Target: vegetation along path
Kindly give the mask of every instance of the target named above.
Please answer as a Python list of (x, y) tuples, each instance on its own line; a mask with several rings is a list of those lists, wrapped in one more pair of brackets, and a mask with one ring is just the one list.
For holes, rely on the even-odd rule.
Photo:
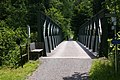
[(54, 51), (51, 52), (53, 53), (49, 53), (47, 54), (52, 54), (47, 57), (43, 57), (39, 59), (43, 62), (42, 63), (38, 68), (32, 75), (28, 77), (28, 80), (88, 80), (88, 73), (92, 63), (92, 56), (88, 56), (90, 55), (90, 53), (86, 53), (87, 51), (82, 48), (80, 44), (79, 44), (75, 41), (65, 41), (63, 42), (58, 46), (57, 47)]

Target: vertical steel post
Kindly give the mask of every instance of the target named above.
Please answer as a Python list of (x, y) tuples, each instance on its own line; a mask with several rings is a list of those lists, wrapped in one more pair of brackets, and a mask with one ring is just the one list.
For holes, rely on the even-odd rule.
[(23, 69), (23, 62), (22, 53), (22, 49), (21, 45), (19, 45), (20, 49), (20, 53), (21, 61), (20, 63), (22, 64), (20, 64)]
[[(118, 70), (117, 59), (117, 44), (115, 44), (115, 70), (116, 74)], [(116, 22), (117, 23), (116, 19), (114, 22), (115, 30), (114, 29), (115, 36), (115, 40), (117, 40), (117, 29), (116, 31), (117, 27), (116, 24), (117, 26)], [(116, 0), (114, 0), (114, 2), (115, 14), (116, 15)], [(116, 18), (117, 16), (115, 16), (115, 20)]]
[(30, 58), (29, 49), (30, 37), (30, 27), (31, 26), (27, 25), (28, 33), (28, 62)]

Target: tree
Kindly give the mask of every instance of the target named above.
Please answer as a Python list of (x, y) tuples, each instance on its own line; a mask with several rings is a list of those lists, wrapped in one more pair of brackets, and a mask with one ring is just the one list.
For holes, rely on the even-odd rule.
[(88, 20), (88, 18), (89, 18), (93, 15), (92, 10), (92, 0), (87, 1), (89, 0), (82, 0), (84, 1), (79, 1), (81, 2), (77, 1), (75, 3), (73, 11), (74, 10), (73, 14), (74, 13), (71, 20), (71, 25), (72, 27), (71, 28), (74, 32), (74, 39), (76, 40), (78, 38), (78, 34), (79, 28), (82, 24)]
[(106, 0), (93, 0), (93, 14), (95, 14), (99, 12), (102, 8), (102, 3)]
[(49, 16), (56, 22), (60, 25), (64, 33), (65, 37), (65, 38), (73, 34), (72, 33), (72, 32), (70, 28), (71, 27), (70, 23), (73, 12), (72, 10), (73, 4), (74, 1), (68, 0), (51, 0), (49, 6), (50, 4), (50, 8), (46, 10), (46, 14)]
[[(0, 16), (1, 14), (0, 19), (0, 53), (1, 51), (0, 58), (0, 65), (3, 65), (4, 64), (11, 67), (17, 67), (15, 66), (19, 65), (19, 61), (20, 53), (18, 46), (16, 43), (16, 39), (19, 38), (20, 38), (21, 42), (21, 44), (26, 44), (26, 40), (27, 36), (26, 37), (27, 32), (27, 28), (26, 27), (28, 23), (31, 26), (36, 26), (37, 22), (37, 13), (39, 10), (43, 10), (44, 11), (45, 9), (43, 4), (43, 0), (28, 0), (30, 1), (26, 0), (1, 0), (0, 3)], [(32, 30), (34, 31), (34, 27)], [(41, 7), (42, 6), (44, 7)]]

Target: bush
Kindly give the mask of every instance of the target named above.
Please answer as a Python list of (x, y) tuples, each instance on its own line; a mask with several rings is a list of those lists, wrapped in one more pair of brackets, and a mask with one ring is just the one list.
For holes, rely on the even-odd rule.
[(30, 42), (36, 42), (37, 38), (37, 32), (33, 32), (35, 33), (31, 33), (30, 38)]
[(3, 65), (11, 67), (17, 67), (19, 64), (20, 58), (19, 60), (20, 54), (20, 52), (19, 47), (16, 43), (17, 38), (20, 38), (22, 43), (25, 43), (26, 41), (24, 35), (22, 34), (22, 30), (19, 28), (14, 31), (13, 30), (13, 29), (7, 27), (3, 27), (1, 28), (0, 29), (0, 59), (1, 65)]
[(120, 75), (119, 77), (120, 73), (120, 72), (117, 73), (115, 77), (115, 74), (114, 65), (111, 63), (112, 62), (106, 59), (97, 59), (93, 62), (90, 72), (90, 80), (116, 80), (120, 79)]

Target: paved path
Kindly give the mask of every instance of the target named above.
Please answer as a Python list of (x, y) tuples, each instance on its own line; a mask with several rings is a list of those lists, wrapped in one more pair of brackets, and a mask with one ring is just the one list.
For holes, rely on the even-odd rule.
[[(81, 47), (76, 41), (65, 41), (63, 42), (57, 47), (58, 48), (53, 51), (51, 52), (53, 53), (48, 53), (49, 56), (50, 54), (49, 58), (90, 58), (90, 57)], [(48, 57), (47, 56), (47, 58), (48, 58)]]
[(40, 61), (42, 61), (42, 63), (38, 68), (33, 74), (32, 76), (28, 77), (28, 80), (88, 80), (88, 73), (91, 66), (92, 60), (90, 56), (86, 52), (87, 51), (83, 51), (85, 50), (81, 48), (81, 44), (80, 46), (77, 42), (73, 41), (66, 41), (62, 42), (54, 51), (51, 52), (53, 53), (48, 53), (49, 55), (48, 57), (44, 57), (40, 58)]

